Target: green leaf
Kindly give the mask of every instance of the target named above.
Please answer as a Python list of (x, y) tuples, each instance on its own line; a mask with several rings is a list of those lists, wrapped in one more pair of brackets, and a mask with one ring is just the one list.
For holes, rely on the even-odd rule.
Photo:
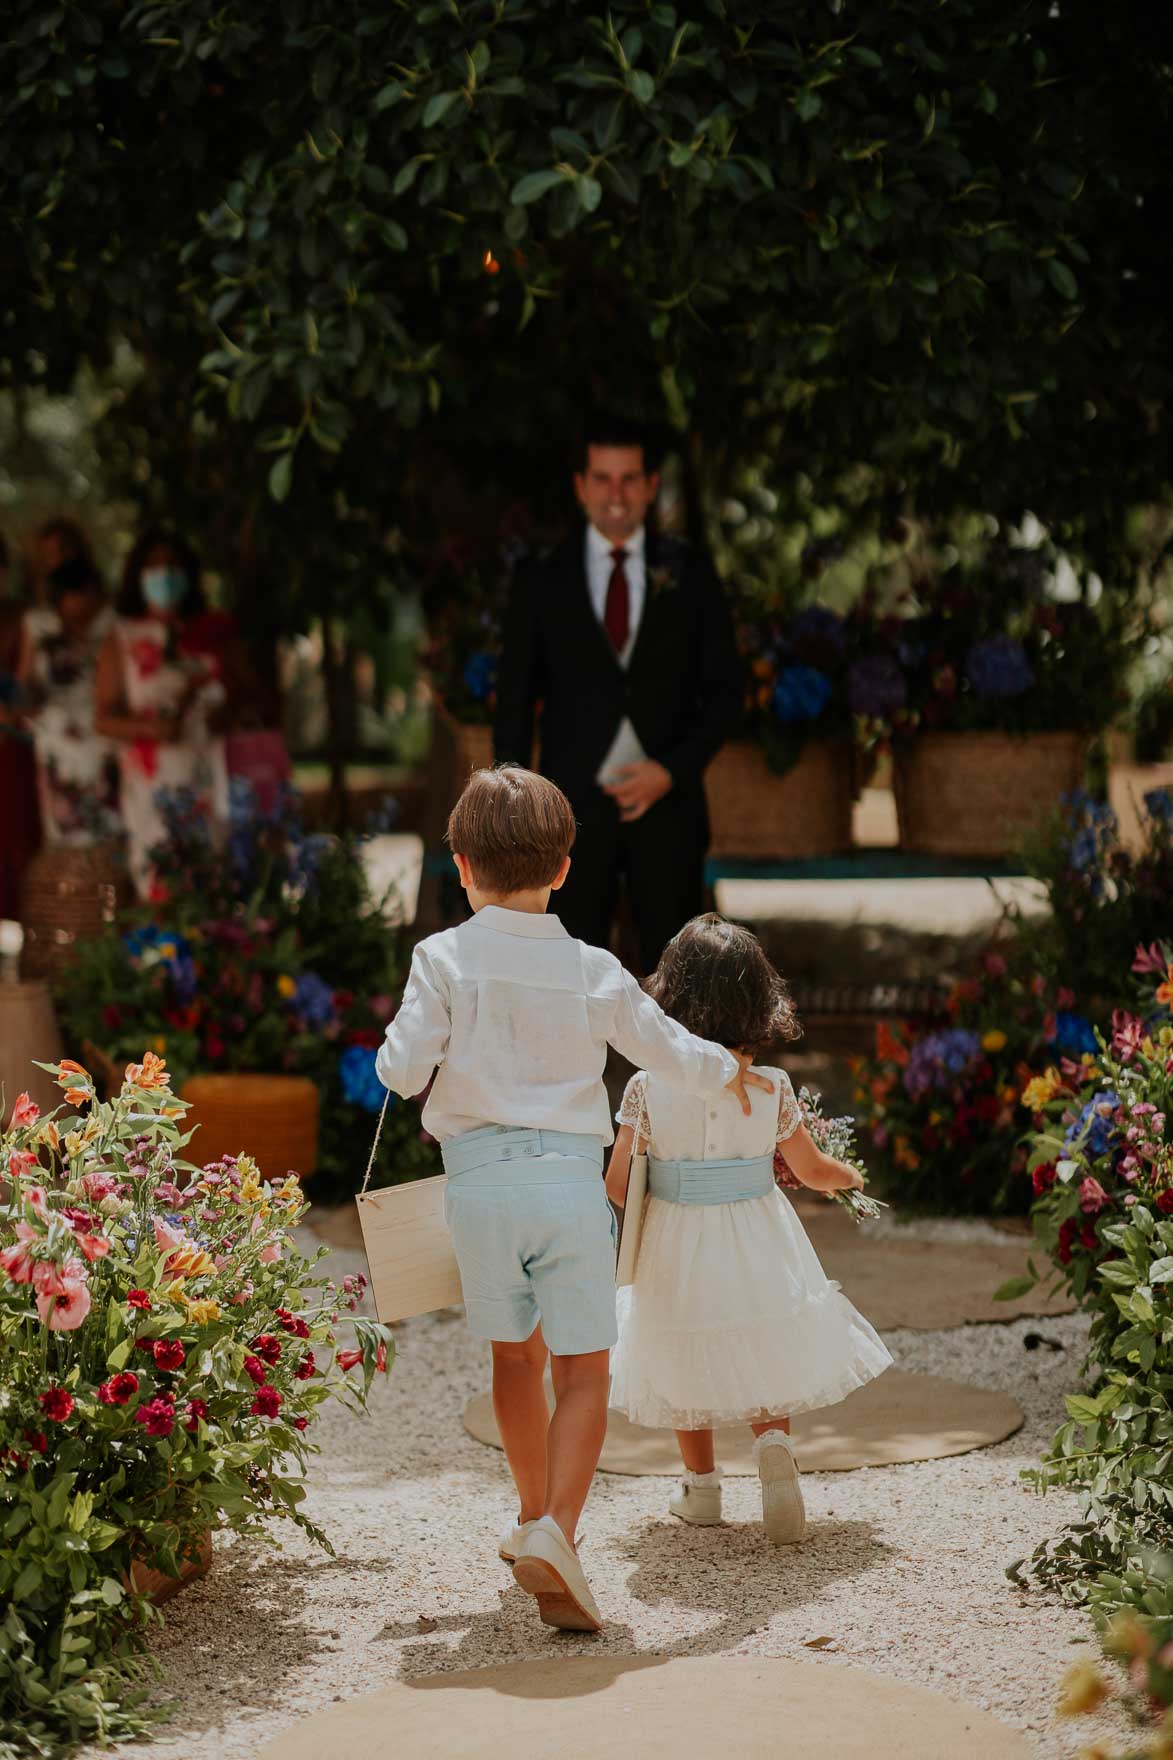
[(822, 109), (822, 100), (818, 93), (803, 89), (799, 94), (795, 104), (795, 111), (801, 121), (809, 122), (819, 115)]
[(655, 82), (652, 76), (644, 70), (630, 69), (627, 76), (628, 89), (639, 104), (647, 106), (655, 98)]
[(389, 249), (399, 252), (406, 251), (408, 247), (408, 236), (402, 225), (392, 219), (382, 223), (380, 230), (380, 236)]
[(520, 205), (526, 205), (539, 199), (549, 191), (565, 182), (565, 175), (561, 172), (553, 170), (530, 172), (513, 185), (510, 198), (513, 203)]
[(853, 44), (850, 49), (851, 56), (859, 65), (874, 68), (880, 68), (884, 65), (881, 56), (873, 50), (865, 46)]
[(1065, 1400), (1066, 1408), (1070, 1416), (1078, 1423), (1093, 1423), (1098, 1421), (1101, 1415), (1097, 1399), (1082, 1395), (1066, 1395)]
[(281, 453), (275, 460), (269, 472), (268, 485), (270, 494), (274, 500), (280, 503), (285, 501), (291, 488), (293, 471), (293, 452)]
[(403, 85), (398, 81), (392, 81), (382, 87), (372, 100), (372, 109), (377, 113), (383, 112), (398, 102), (403, 95)]
[(115, 1579), (111, 1577), (104, 1577), (100, 1586), (100, 1592), (103, 1602), (112, 1607), (118, 1605), (124, 1597), (125, 1592), (121, 1584)]
[(1155, 1261), (1150, 1268), (1148, 1278), (1149, 1284), (1161, 1284), (1173, 1281), (1173, 1257), (1167, 1256)]
[(1078, 283), (1072, 271), (1061, 259), (1052, 256), (1047, 263), (1047, 275), (1053, 286), (1066, 300), (1076, 300), (1079, 292)]
[(602, 186), (594, 177), (583, 175), (577, 179), (576, 184), (579, 202), (584, 211), (589, 213), (598, 208), (602, 197)]
[(460, 90), (451, 90), (433, 95), (425, 106), (422, 118), (422, 125), (425, 129), (433, 127), (445, 117), (462, 95)]
[(1016, 1300), (1027, 1294), (1035, 1287), (1036, 1279), (1027, 1272), (1006, 1280), (994, 1293), (993, 1300), (1007, 1302)]

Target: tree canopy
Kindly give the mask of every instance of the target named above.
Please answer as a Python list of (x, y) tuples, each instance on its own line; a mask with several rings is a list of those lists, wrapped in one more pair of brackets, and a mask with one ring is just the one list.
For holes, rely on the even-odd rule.
[(561, 0), (330, 1), (296, 0), (9, 0), (0, 113), (0, 353), (8, 384), (61, 383), (126, 335), (173, 394), (176, 422), (232, 435), (233, 466), (286, 502), (292, 525), (394, 501), (414, 453), (433, 447), (475, 474), (531, 477), (586, 400), (658, 404), (713, 449), (771, 440), (818, 481), (864, 460), (919, 496), (1066, 521), (1108, 549), (1125, 507), (1161, 493), (1170, 477), (1164, 433), (1173, 359), (1168, 289), (1173, 243), (1166, 155), (1173, 105), (1167, 29), (1140, 8), (1104, 10), (1083, 0), (619, 0), (606, 11)]

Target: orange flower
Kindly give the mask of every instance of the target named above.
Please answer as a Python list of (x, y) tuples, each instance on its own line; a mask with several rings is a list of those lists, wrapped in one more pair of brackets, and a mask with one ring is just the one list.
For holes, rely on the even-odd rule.
[(894, 1035), (886, 1022), (881, 1021), (876, 1027), (876, 1055), (878, 1059), (894, 1062), (902, 1068), (908, 1061), (909, 1051)]
[[(70, 1059), (63, 1059), (58, 1066), (57, 1084), (65, 1090), (66, 1103), (77, 1106), (85, 1104), (93, 1098), (92, 1080), (88, 1073), (81, 1065)], [(74, 1076), (80, 1076), (87, 1086), (77, 1086), (70, 1078)]]
[(183, 1246), (168, 1255), (165, 1264), (166, 1273), (171, 1277), (177, 1279), (210, 1275), (215, 1271), (215, 1263), (211, 1256), (202, 1250), (191, 1246)]
[(1166, 977), (1156, 990), (1155, 998), (1158, 1003), (1165, 1006), (1173, 1006), (1173, 962), (1169, 962)]
[(169, 1079), (164, 1060), (153, 1051), (146, 1051), (141, 1064), (128, 1064), (125, 1073), (125, 1084), (147, 1090), (167, 1087)]

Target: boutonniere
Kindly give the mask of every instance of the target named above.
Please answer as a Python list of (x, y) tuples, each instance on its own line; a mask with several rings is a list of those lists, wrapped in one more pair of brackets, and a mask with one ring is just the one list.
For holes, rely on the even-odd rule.
[(650, 596), (654, 599), (665, 593), (678, 589), (680, 585), (680, 578), (675, 569), (669, 565), (658, 565), (649, 571), (649, 584)]

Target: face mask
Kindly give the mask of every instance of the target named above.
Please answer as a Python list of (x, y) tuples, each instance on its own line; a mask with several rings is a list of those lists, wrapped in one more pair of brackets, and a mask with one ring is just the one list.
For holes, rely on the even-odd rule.
[(181, 603), (188, 590), (188, 578), (182, 569), (164, 566), (145, 569), (140, 576), (141, 589), (145, 600), (152, 608), (163, 611), (173, 609)]

